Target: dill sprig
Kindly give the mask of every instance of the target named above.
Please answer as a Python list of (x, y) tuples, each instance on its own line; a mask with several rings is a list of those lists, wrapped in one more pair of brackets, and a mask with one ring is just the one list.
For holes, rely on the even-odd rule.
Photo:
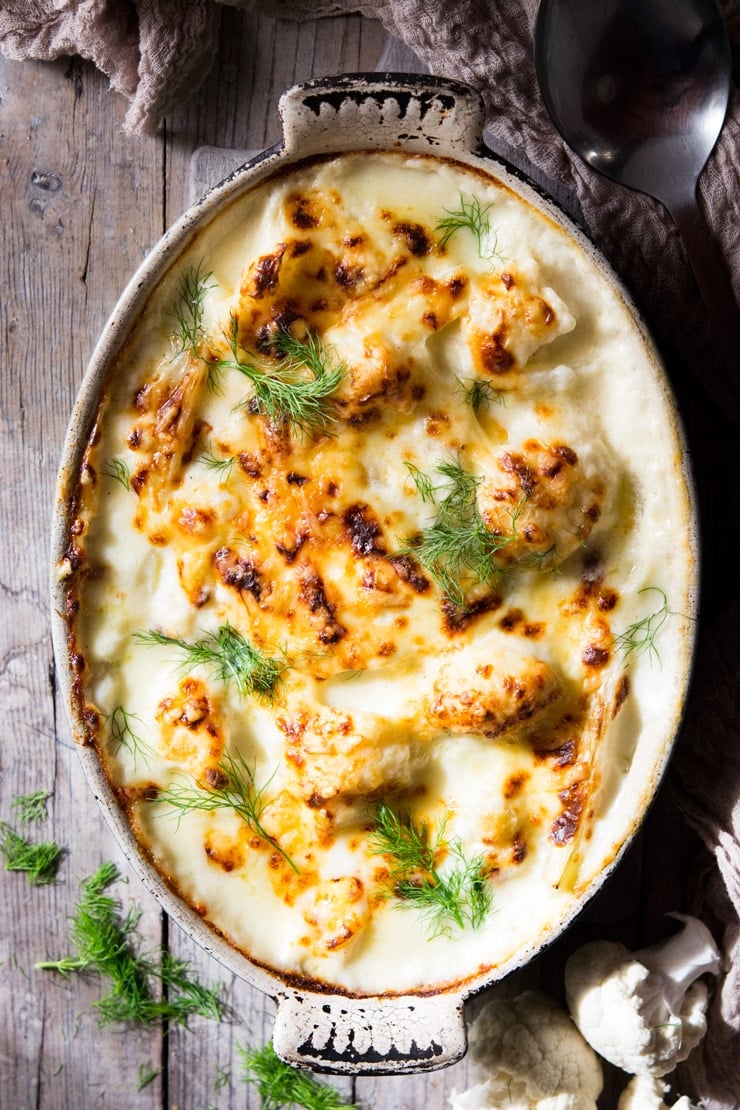
[(636, 621), (615, 637), (615, 644), (626, 660), (632, 657), (637, 658), (645, 652), (659, 662), (660, 656), (655, 643), (657, 635), (670, 614), (669, 612), (667, 595), (663, 589), (657, 586), (647, 586), (638, 591), (638, 596), (650, 592), (655, 592), (660, 596), (661, 602), (656, 609), (641, 619)]
[(249, 379), (253, 391), (245, 405), (249, 410), (264, 416), (276, 427), (293, 429), (307, 437), (330, 433), (336, 418), (332, 397), (347, 372), (343, 363), (335, 361), (319, 336), (309, 332), (305, 339), (298, 339), (283, 328), (278, 332), (272, 344), (282, 358), (277, 365), (261, 369), (241, 357), (236, 315), (231, 314), (231, 330), (226, 336), (232, 355), (231, 359), (219, 360), (220, 368), (237, 370)]
[(242, 1060), (242, 1077), (244, 1081), (257, 1087), (261, 1100), (262, 1110), (276, 1110), (287, 1105), (294, 1105), (310, 1110), (354, 1110), (354, 1104), (346, 1102), (336, 1090), (308, 1073), (298, 1070), (280, 1059), (270, 1043), (259, 1049), (255, 1050), (236, 1044)]
[(406, 464), (421, 500), (436, 505), (436, 519), (411, 540), (401, 553), (412, 554), (437, 583), (446, 597), (455, 605), (464, 606), (467, 590), (476, 585), (489, 583), (502, 572), (494, 560), (496, 553), (517, 539), (516, 521), (522, 506), (515, 507), (511, 512), (512, 531), (505, 535), (488, 529), (478, 509), (477, 490), (483, 479), (464, 470), (456, 459), (437, 464), (436, 471), (446, 482), (436, 487), (431, 478), (410, 463)]
[[(135, 946), (137, 927), (142, 911), (132, 906), (124, 915), (120, 902), (105, 891), (120, 877), (115, 863), (106, 862), (91, 876), (81, 882), (81, 896), (71, 921), (70, 938), (77, 955), (36, 963), (37, 968), (56, 971), (66, 977), (72, 973), (96, 972), (109, 982), (109, 989), (95, 1004), (101, 1026), (116, 1022), (148, 1025), (162, 1021), (185, 1026), (192, 1015), (220, 1020), (225, 1012), (225, 1006), (219, 996), (220, 989), (207, 988), (192, 978), (187, 963), (164, 952), (159, 960), (138, 953)], [(161, 989), (161, 997), (156, 997), (153, 989), (157, 983)]]
[[(445, 837), (445, 822), (439, 823), (433, 833), (426, 821), (416, 824), (410, 815), (398, 813), (385, 803), (380, 803), (371, 842), (374, 852), (390, 859), (391, 865), (387, 881), (389, 889), (405, 905), (419, 910), (427, 920), (431, 937), (449, 933), (453, 926), (477, 928), (481, 926), (491, 906), (492, 896), (482, 856), (466, 859), (461, 841)], [(453, 866), (441, 871), (437, 862), (440, 856), (448, 856), (454, 860)]]
[(118, 457), (113, 457), (108, 459), (103, 467), (102, 472), (105, 476), (110, 478), (118, 482), (127, 490), (131, 490), (130, 479), (130, 471), (129, 467), (125, 461)]
[(5, 870), (25, 873), (30, 884), (36, 886), (47, 885), (55, 882), (59, 867), (64, 854), (64, 849), (54, 842), (33, 842), (21, 835), (6, 822), (0, 821), (0, 851), (4, 858)]
[(135, 766), (138, 756), (148, 761), (153, 757), (154, 749), (139, 734), (135, 726), (142, 723), (136, 715), (126, 711), (123, 706), (117, 705), (106, 719), (109, 727), (111, 740), (117, 753), (123, 747), (132, 754)]
[(13, 809), (17, 811), (20, 821), (25, 824), (43, 822), (47, 817), (47, 803), (51, 795), (51, 791), (40, 790), (27, 795), (19, 795), (14, 798), (11, 804)]
[(438, 246), (443, 249), (458, 232), (466, 229), (472, 234), (476, 242), (478, 255), (482, 260), (492, 262), (498, 257), (496, 233), (492, 231), (488, 214), (492, 205), (482, 206), (476, 197), (467, 198), (460, 192), (458, 208), (452, 210), (444, 209), (445, 215), (437, 223), (435, 230), (439, 235)]
[(172, 312), (176, 325), (171, 337), (176, 345), (176, 354), (188, 353), (197, 357), (199, 347), (205, 336), (203, 325), (203, 317), (205, 297), (209, 289), (213, 287), (212, 273), (202, 274), (202, 261), (186, 269), (179, 280), (177, 288), (177, 301)]
[(153, 1068), (151, 1064), (147, 1063), (141, 1063), (138, 1068), (137, 1091), (141, 1091), (147, 1086), (160, 1074), (160, 1070)]
[(207, 469), (217, 473), (222, 476), (226, 483), (230, 477), (237, 458), (234, 455), (222, 457), (216, 455), (210, 447), (201, 454), (199, 460), (203, 466)]
[(239, 631), (229, 624), (218, 626), (217, 631), (208, 633), (203, 639), (192, 642), (153, 629), (134, 634), (139, 644), (171, 646), (182, 656), (182, 667), (188, 669), (203, 666), (209, 669), (215, 678), (227, 685), (233, 683), (241, 696), (253, 696), (271, 701), (282, 676), (288, 665), (286, 660), (269, 656), (249, 642)]
[(494, 404), (505, 406), (505, 396), (504, 391), (498, 389), (490, 382), (483, 379), (472, 378), (467, 380), (457, 379), (464, 401), (469, 404), (475, 414), (482, 408)]
[(207, 812), (226, 809), (233, 810), (245, 823), (251, 831), (268, 843), (281, 855), (296, 873), (300, 873), (298, 867), (277, 841), (264, 827), (261, 820), (267, 804), (267, 794), (273, 775), (265, 785), (258, 788), (255, 779), (255, 771), (238, 752), (233, 755), (225, 752), (218, 764), (218, 773), (216, 785), (203, 786), (194, 780), (175, 781), (166, 789), (160, 791), (155, 800), (169, 806), (178, 813), (178, 823), (185, 814), (196, 811)]

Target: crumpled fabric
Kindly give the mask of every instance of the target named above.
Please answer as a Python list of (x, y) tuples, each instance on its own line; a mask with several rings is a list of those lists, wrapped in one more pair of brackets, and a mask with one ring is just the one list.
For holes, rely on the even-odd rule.
[(211, 68), (217, 48), (219, 8), (212, 0), (108, 0), (6, 0), (0, 7), (0, 51), (12, 60), (49, 60), (64, 56), (77, 56), (93, 62), (109, 79), (111, 88), (131, 101), (125, 120), (126, 131), (144, 134), (156, 131), (164, 116), (187, 95), (198, 87)]
[[(432, 73), (467, 82), (481, 92), (487, 109), (487, 133), (522, 154), (547, 176), (569, 186), (578, 200), (588, 231), (630, 289), (649, 322), (671, 370), (689, 368), (687, 397), (691, 408), (693, 374), (707, 382), (717, 379), (720, 357), (674, 224), (657, 202), (606, 181), (574, 156), (557, 135), (538, 92), (532, 53), (532, 26), (538, 0), (224, 0), (237, 8), (278, 18), (302, 19), (358, 12), (375, 19), (416, 53)], [(713, 994), (709, 1034), (677, 1074), (705, 1110), (736, 1110), (740, 1104), (740, 603), (737, 585), (737, 547), (714, 554), (716, 536), (709, 539), (709, 577), (719, 581), (727, 600), (713, 601), (702, 623), (696, 670), (686, 716), (666, 784), (679, 807), (708, 848), (710, 865), (698, 885), (697, 904), (689, 908), (710, 923), (723, 947), (724, 971)], [(136, 135), (155, 132), (165, 114), (199, 86), (215, 59), (221, 4), (216, 0), (5, 0), (0, 9), (0, 50), (11, 59), (49, 59), (72, 54), (91, 60), (110, 80), (111, 88), (129, 100), (124, 129)], [(736, 299), (740, 299), (740, 97), (735, 87), (725, 128), (699, 183), (702, 207), (725, 261)], [(731, 446), (738, 433), (722, 421), (722, 397), (718, 408), (707, 408), (702, 441), (705, 446), (716, 426), (717, 454), (698, 461), (700, 495), (725, 498), (724, 510), (730, 517), (740, 518), (740, 453)], [(720, 0), (733, 47), (736, 73), (740, 68), (740, 0)]]

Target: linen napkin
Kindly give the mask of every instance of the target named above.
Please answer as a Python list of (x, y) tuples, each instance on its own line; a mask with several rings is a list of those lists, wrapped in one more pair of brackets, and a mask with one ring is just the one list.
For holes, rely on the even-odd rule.
[[(303, 19), (358, 11), (375, 20), (414, 51), (431, 72), (467, 82), (480, 91), (487, 107), (487, 131), (507, 147), (518, 149), (547, 176), (570, 186), (578, 200), (588, 231), (621, 275), (647, 317), (687, 405), (687, 424), (697, 421), (705, 456), (696, 460), (701, 497), (711, 496), (732, 521), (740, 520), (740, 455), (719, 407), (694, 399), (695, 377), (711, 384), (718, 372), (718, 358), (702, 305), (673, 223), (657, 202), (609, 183), (573, 156), (554, 130), (538, 92), (532, 56), (532, 26), (537, 0), (224, 0), (234, 6), (280, 18)], [(669, 774), (668, 789), (711, 853), (706, 874), (698, 883), (694, 912), (708, 921), (723, 947), (724, 971), (714, 993), (709, 1033), (678, 1074), (678, 1082), (708, 1110), (736, 1110), (740, 1104), (740, 607), (736, 572), (737, 546), (709, 536), (711, 588), (704, 616), (697, 667), (685, 722)], [(48, 59), (72, 53), (93, 61), (110, 79), (111, 88), (130, 100), (125, 129), (138, 134), (155, 131), (164, 115), (199, 85), (215, 58), (220, 5), (217, 0), (6, 0), (0, 11), (0, 49), (9, 59)], [(740, 100), (735, 87), (723, 134), (700, 181), (701, 202), (740, 301)], [(740, 49), (740, 0), (724, 0), (722, 6), (737, 63)], [(716, 453), (705, 453), (715, 434)]]

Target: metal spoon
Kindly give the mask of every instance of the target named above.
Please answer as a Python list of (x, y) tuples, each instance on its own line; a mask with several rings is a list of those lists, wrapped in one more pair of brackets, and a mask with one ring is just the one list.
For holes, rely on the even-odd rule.
[(731, 84), (731, 53), (727, 33), (715, 0), (541, 0), (535, 23), (535, 66), (546, 107), (565, 140), (587, 163), (611, 179), (656, 198), (666, 207), (677, 225), (730, 375), (719, 392), (726, 405), (729, 391), (738, 415), (740, 406), (737, 372), (740, 368), (740, 315), (719, 253), (699, 207), (696, 194), (698, 179), (724, 124)]

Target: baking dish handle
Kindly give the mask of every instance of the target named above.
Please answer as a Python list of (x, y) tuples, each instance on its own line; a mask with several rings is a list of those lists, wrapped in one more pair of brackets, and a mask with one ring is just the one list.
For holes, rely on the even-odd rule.
[(279, 997), (272, 1043), (278, 1056), (293, 1066), (340, 1074), (396, 1074), (434, 1070), (452, 1064), (465, 1054), (467, 1044), (463, 1005), (459, 996), (449, 995), (358, 998), (295, 991)]
[(282, 96), (279, 107), (283, 122), (284, 146), (288, 153), (311, 155), (348, 149), (387, 149), (402, 145), (407, 152), (417, 147), (424, 153), (441, 148), (441, 153), (476, 152), (481, 149), (484, 109), (481, 96), (469, 86), (448, 79), (416, 74), (355, 74), (318, 79), (294, 86)]

